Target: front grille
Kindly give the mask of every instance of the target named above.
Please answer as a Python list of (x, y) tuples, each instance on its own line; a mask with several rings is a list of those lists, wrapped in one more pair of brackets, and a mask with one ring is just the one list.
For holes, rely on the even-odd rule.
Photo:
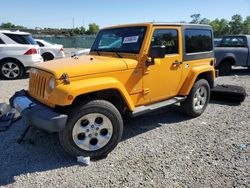
[(47, 80), (47, 78), (41, 74), (38, 73), (40, 72), (31, 71), (30, 74), (29, 86), (29, 90), (30, 94), (31, 94), (37, 97), (44, 98), (45, 96), (45, 92)]

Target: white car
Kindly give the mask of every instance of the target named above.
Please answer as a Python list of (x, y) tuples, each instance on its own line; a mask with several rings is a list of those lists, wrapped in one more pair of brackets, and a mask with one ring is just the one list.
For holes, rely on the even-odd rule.
[(10, 80), (11, 79), (16, 79), (21, 78), (24, 72), (31, 66), (36, 63), (44, 62), (43, 61), (43, 59), (39, 53), (39, 47), (35, 41), (32, 37), (30, 33), (22, 32), (18, 31), (0, 30), (0, 76), (1, 78)]
[(38, 44), (40, 48), (40, 53), (42, 56), (44, 60), (45, 61), (47, 61), (51, 60), (65, 57), (63, 46), (64, 45), (54, 44), (50, 43), (44, 40), (39, 39), (35, 39)]

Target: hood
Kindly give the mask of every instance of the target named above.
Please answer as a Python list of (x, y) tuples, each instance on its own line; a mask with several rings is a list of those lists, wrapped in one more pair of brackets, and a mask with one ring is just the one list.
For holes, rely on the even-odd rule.
[(52, 73), (55, 77), (57, 79), (59, 79), (63, 73), (67, 73), (69, 78), (72, 77), (102, 73), (109, 72), (125, 70), (127, 69), (127, 64), (126, 64), (124, 59), (122, 58), (118, 58), (102, 56), (85, 55), (85, 56), (76, 57), (72, 58), (67, 58), (50, 61), (39, 63), (33, 66), (32, 67)]

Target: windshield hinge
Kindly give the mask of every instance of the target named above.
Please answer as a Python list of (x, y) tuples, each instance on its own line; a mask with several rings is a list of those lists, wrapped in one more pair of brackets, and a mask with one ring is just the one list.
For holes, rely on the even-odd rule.
[(67, 73), (63, 73), (60, 78), (61, 79), (62, 79), (65, 85), (71, 84), (70, 83), (70, 82), (68, 78), (68, 74)]

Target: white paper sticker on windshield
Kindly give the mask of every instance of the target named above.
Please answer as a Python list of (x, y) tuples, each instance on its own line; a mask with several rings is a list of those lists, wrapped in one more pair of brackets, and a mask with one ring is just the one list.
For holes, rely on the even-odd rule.
[(137, 43), (139, 38), (139, 36), (128, 36), (130, 37), (125, 37), (123, 41), (124, 44), (129, 43)]

